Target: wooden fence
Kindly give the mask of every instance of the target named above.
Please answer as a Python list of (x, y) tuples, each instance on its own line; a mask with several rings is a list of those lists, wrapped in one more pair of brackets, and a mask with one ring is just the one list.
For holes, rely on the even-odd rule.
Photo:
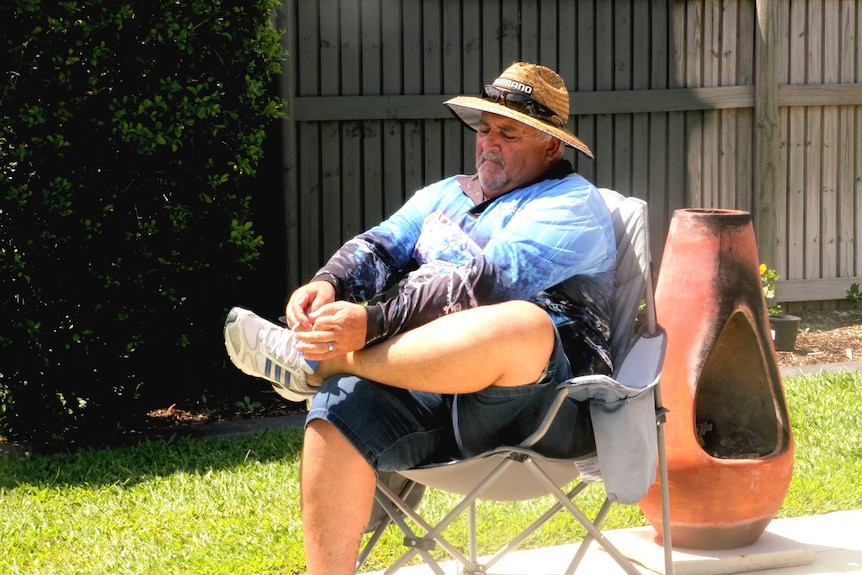
[(441, 104), (457, 93), (476, 94), (514, 60), (534, 61), (556, 69), (565, 78), (571, 99), (569, 127), (597, 153), (594, 161), (569, 156), (578, 171), (598, 185), (646, 199), (650, 206), (653, 257), (659, 261), (673, 210), (686, 207), (717, 207), (752, 211), (761, 259), (780, 272), (779, 299), (792, 303), (841, 299), (862, 274), (862, 0), (287, 0), (282, 18), (287, 54), (282, 88), (291, 116), (284, 124), (285, 263), (289, 288), (304, 282), (345, 239), (387, 217), (413, 190), (450, 174), (473, 172), (473, 138)]

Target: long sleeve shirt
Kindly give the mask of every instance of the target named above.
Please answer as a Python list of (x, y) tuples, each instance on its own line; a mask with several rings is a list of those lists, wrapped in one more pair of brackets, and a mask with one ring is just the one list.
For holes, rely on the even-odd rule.
[(557, 327), (575, 373), (609, 372), (612, 364), (608, 353), (615, 250), (613, 227), (605, 204), (596, 188), (572, 169), (568, 161), (560, 161), (539, 181), (476, 205), (464, 189), (477, 183), (474, 176), (450, 177), (420, 190), (387, 220), (347, 242), (313, 278), (328, 281), (336, 288), (336, 298), (360, 303), (371, 302), (367, 307), (367, 346), (447, 314), (482, 305), (517, 299), (534, 302), (549, 313)]

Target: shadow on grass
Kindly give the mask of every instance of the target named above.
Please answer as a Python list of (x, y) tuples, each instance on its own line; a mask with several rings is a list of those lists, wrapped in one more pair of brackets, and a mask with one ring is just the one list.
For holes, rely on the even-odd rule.
[(126, 486), (181, 472), (196, 475), (250, 464), (255, 462), (298, 461), (303, 433), (293, 428), (275, 431), (263, 431), (249, 435), (224, 438), (201, 438), (172, 436), (162, 440), (145, 440), (135, 445), (121, 446), (105, 449), (87, 448), (69, 453), (0, 456), (0, 489), (12, 489), (27, 485), (39, 488), (50, 488), (68, 486), (83, 486), (92, 487), (118, 485)]

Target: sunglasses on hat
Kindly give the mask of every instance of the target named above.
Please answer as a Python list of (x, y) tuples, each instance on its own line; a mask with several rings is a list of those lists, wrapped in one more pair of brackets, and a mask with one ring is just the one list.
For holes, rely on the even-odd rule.
[(509, 107), (527, 114), (531, 116), (561, 127), (565, 124), (561, 118), (549, 108), (530, 97), (522, 93), (505, 90), (493, 85), (485, 85), (481, 94), (481, 98), (487, 100)]

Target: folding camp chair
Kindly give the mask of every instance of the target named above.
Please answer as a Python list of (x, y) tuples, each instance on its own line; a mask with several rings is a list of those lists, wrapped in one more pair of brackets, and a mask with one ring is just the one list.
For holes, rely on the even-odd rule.
[[(517, 446), (503, 446), (470, 459), (384, 474), (378, 480), (375, 498), (383, 519), (368, 525), (376, 528), (358, 557), (357, 573), (387, 525), (393, 522), (404, 532), (407, 552), (384, 572), (393, 574), (418, 553), (435, 573), (445, 574), (430, 552), (437, 544), (462, 565), (464, 574), (484, 573), (562, 509), (566, 509), (588, 532), (565, 573), (574, 573), (593, 539), (630, 575), (640, 572), (599, 530), (613, 503), (636, 504), (655, 480), (657, 458), (661, 482), (664, 525), (670, 525), (663, 434), (664, 411), (660, 404), (659, 379), (667, 336), (656, 322), (649, 253), (647, 204), (603, 188), (602, 193), (613, 219), (617, 246), (615, 305), (612, 328), (612, 353), (615, 369), (612, 377), (597, 375), (575, 377), (559, 386), (556, 401), (531, 436)], [(508, 501), (533, 499), (550, 494), (556, 497), (556, 504), (495, 554), (479, 563), (476, 546), (476, 500)], [(596, 443), (596, 453), (577, 459), (548, 459), (530, 449), (544, 436), (567, 397), (589, 402)], [(428, 524), (415, 510), (425, 485), (464, 496), (460, 503), (435, 526)], [(591, 481), (602, 480), (607, 497), (592, 521), (573, 502)], [(442, 535), (445, 528), (464, 511), (468, 512), (468, 550), (465, 554)], [(665, 574), (672, 575), (670, 532), (664, 532)], [(561, 490), (580, 476), (580, 480), (567, 494)]]

